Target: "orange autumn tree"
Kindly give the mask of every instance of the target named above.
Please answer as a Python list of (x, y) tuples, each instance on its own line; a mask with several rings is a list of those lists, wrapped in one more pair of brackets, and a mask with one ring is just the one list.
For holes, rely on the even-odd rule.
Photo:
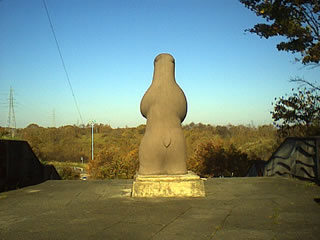
[(94, 159), (89, 161), (88, 167), (88, 171), (91, 177), (95, 179), (118, 178), (133, 178), (138, 168), (138, 147), (135, 147), (124, 156), (120, 155), (120, 148), (114, 147), (104, 147), (97, 153)]
[(232, 144), (225, 148), (220, 140), (220, 142), (206, 141), (198, 145), (193, 155), (189, 158), (188, 163), (188, 168), (203, 177), (233, 176), (244, 176), (248, 169), (249, 165), (249, 159), (247, 154), (243, 153), (235, 148)]
[(132, 149), (132, 150), (128, 152), (127, 156), (122, 160), (124, 161), (123, 168), (124, 168), (123, 170), (126, 176), (126, 178), (131, 179), (133, 178), (136, 173), (138, 169), (139, 163), (139, 158), (138, 154), (139, 150), (139, 146), (137, 146)]
[(88, 166), (88, 171), (91, 178), (98, 179), (113, 178), (117, 178), (121, 177), (122, 173), (122, 164), (123, 166), (122, 160), (118, 153), (119, 149), (112, 147), (108, 148), (102, 148), (96, 155), (94, 159), (95, 160), (90, 160)]

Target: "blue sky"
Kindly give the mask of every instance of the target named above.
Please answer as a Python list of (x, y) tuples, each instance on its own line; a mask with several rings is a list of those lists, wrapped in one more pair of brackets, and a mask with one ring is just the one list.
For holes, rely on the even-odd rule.
[[(145, 123), (139, 108), (143, 95), (151, 83), (153, 71), (153, 60), (158, 54), (163, 52), (172, 54), (176, 61), (176, 80), (185, 93), (188, 103), (188, 112), (184, 123), (197, 122), (214, 125), (241, 124), (268, 124), (272, 122), (270, 112), (274, 98), (290, 92), (292, 87), (297, 87), (288, 79), (298, 76), (310, 81), (316, 81), (319, 74), (319, 69), (307, 69), (298, 63), (294, 63), (294, 54), (277, 51), (275, 46), (281, 38), (261, 39), (256, 35), (244, 32), (244, 30), (263, 20), (257, 17), (236, 0), (217, 1), (207, 0), (143, 0), (139, 1), (125, 0), (46, 0), (47, 5), (65, 63), (84, 123), (88, 123), (92, 119), (99, 123), (109, 124), (113, 127), (134, 127)], [(1, 0), (0, 8), (0, 126), (8, 126), (8, 97), (11, 85), (14, 91), (15, 104), (14, 108), (17, 127), (25, 127), (33, 122), (45, 127), (58, 126), (81, 123), (62, 65), (42, 0)], [(55, 122), (53, 117), (55, 111)]]

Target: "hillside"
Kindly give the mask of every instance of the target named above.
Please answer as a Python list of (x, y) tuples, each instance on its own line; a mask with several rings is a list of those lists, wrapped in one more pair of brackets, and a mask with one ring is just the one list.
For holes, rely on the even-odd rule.
[[(68, 125), (57, 128), (45, 128), (32, 123), (31, 125), (23, 129), (16, 129), (15, 138), (28, 141), (34, 151), (42, 162), (77, 162), (81, 163), (81, 157), (85, 163), (89, 163), (89, 170), (94, 177), (99, 178), (116, 178), (121, 177), (128, 178), (132, 178), (138, 166), (138, 148), (145, 131), (145, 124), (134, 128), (119, 128), (113, 129), (109, 125), (97, 124), (94, 127), (94, 161), (91, 161), (91, 125), (81, 127)], [(277, 136), (275, 128), (271, 125), (265, 125), (256, 127), (239, 125), (216, 126), (192, 123), (187, 125), (183, 125), (183, 130), (186, 138), (188, 158), (188, 168), (203, 176), (218, 176), (222, 175), (243, 176), (247, 170), (249, 165), (249, 161), (258, 159), (267, 160), (278, 145), (280, 140)], [(8, 138), (9, 134), (5, 128), (0, 128), (0, 138)]]

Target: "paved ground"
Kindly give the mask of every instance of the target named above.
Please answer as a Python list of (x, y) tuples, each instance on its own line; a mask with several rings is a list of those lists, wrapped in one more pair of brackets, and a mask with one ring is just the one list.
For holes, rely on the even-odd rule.
[(210, 179), (205, 182), (207, 198), (169, 199), (134, 199), (129, 196), (132, 181), (126, 180), (92, 181), (50, 181), (37, 185), (0, 194), (0, 240), (12, 239), (16, 240), (33, 239), (66, 239), (70, 240), (93, 239), (151, 239), (155, 240), (176, 239), (208, 239), (259, 239), (266, 240), (282, 239), (286, 240), (299, 239), (318, 240), (320, 235), (320, 187), (309, 183), (293, 179), (275, 178), (236, 178)]

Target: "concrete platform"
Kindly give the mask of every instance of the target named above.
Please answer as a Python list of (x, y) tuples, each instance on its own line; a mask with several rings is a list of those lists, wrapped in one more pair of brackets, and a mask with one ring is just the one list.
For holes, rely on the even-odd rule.
[(132, 188), (132, 197), (205, 197), (205, 193), (204, 182), (199, 176), (189, 170), (187, 174), (179, 175), (135, 175)]
[(7, 192), (0, 193), (0, 240), (57, 239), (79, 240), (84, 239), (162, 239), (221, 239), (235, 239), (239, 240), (258, 239), (265, 240), (278, 239), (299, 239), (318, 240), (320, 235), (320, 187), (309, 183), (293, 179), (268, 177), (270, 178), (235, 178), (209, 179), (205, 182), (206, 198), (130, 198), (132, 180), (84, 181), (48, 181), (41, 184)]

